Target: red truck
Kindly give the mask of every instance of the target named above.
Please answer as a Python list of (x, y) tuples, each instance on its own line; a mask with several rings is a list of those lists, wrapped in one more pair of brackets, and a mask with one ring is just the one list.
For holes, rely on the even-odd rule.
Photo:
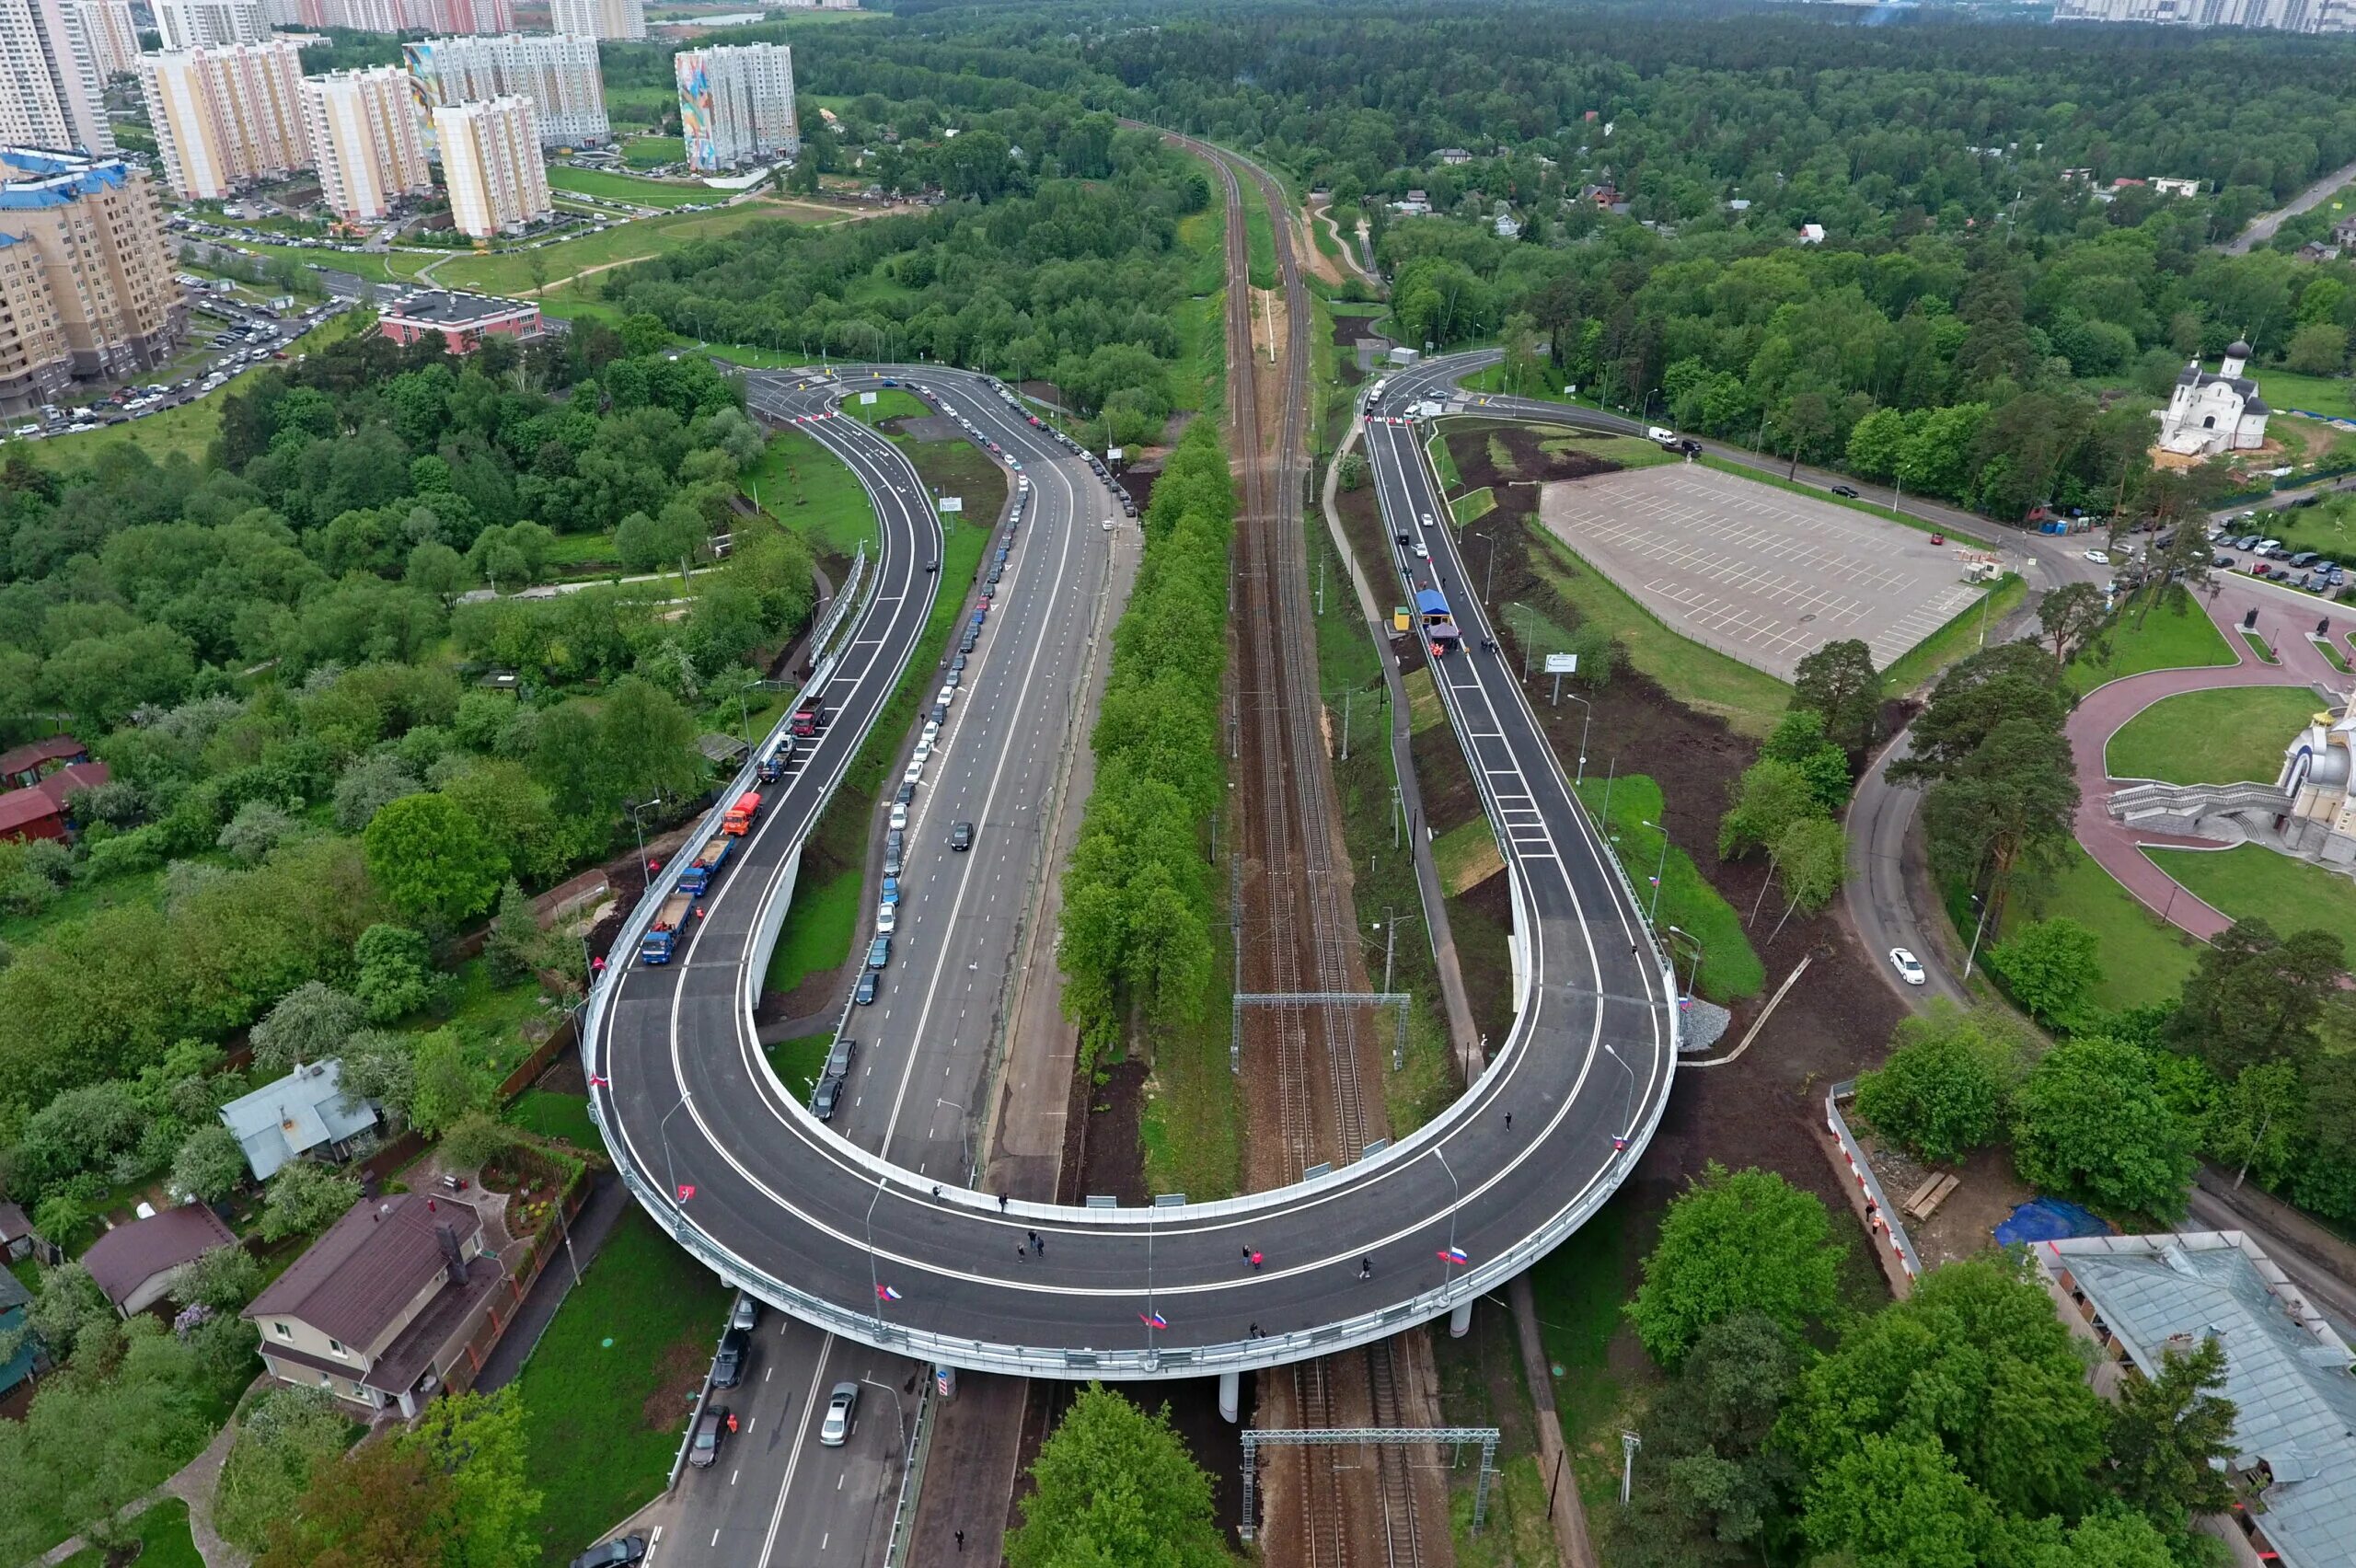
[(757, 792), (748, 790), (742, 795), (727, 813), (722, 824), (722, 833), (733, 836), (743, 836), (748, 833), (757, 817), (762, 805), (762, 800)]
[(812, 693), (804, 695), (797, 704), (791, 716), (790, 734), (799, 737), (815, 736), (824, 726), (824, 704), (822, 695)]

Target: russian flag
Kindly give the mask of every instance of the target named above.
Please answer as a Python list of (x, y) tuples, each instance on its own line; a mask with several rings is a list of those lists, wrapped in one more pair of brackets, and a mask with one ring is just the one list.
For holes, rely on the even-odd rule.
[(1169, 1325), (1165, 1317), (1156, 1311), (1139, 1314), (1140, 1320), (1150, 1328), (1158, 1330), (1167, 1330)]
[(1463, 1265), (1469, 1263), (1469, 1256), (1461, 1248), (1452, 1246), (1439, 1251), (1436, 1255), (1445, 1262), (1456, 1265)]
[(876, 1294), (879, 1300), (889, 1302), (896, 1302), (902, 1299), (902, 1294), (895, 1287), (879, 1285), (876, 1288)]

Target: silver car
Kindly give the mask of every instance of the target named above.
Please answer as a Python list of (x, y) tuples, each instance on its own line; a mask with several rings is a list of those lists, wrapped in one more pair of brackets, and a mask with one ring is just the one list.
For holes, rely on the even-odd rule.
[(818, 1441), (822, 1447), (842, 1447), (855, 1428), (854, 1417), (860, 1389), (855, 1382), (846, 1381), (836, 1384), (832, 1389), (819, 1431)]

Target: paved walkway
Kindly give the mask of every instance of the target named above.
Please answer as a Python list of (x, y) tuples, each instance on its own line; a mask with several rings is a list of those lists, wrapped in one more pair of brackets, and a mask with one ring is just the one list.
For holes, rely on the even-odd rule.
[[(252, 1559), (241, 1550), (223, 1540), (213, 1528), (212, 1501), (220, 1472), (235, 1436), (236, 1423), (226, 1423), (203, 1451), (156, 1488), (117, 1511), (116, 1518), (123, 1523), (136, 1518), (167, 1496), (177, 1496), (188, 1504), (192, 1539), (207, 1568), (246, 1568)], [(83, 1539), (76, 1534), (35, 1560), (35, 1568), (54, 1568), (86, 1548)]]
[[(2165, 697), (2221, 687), (2281, 686), (2347, 690), (2350, 679), (2333, 669), (2305, 636), (2316, 620), (2337, 607), (2289, 590), (2270, 589), (2242, 579), (2220, 578), (2215, 594), (2197, 594), (2238, 662), (2233, 664), (2150, 671), (2115, 680), (2087, 694), (2064, 726), (2073, 752), (2081, 796), (2074, 834), (2088, 854), (2135, 897), (2172, 924), (2206, 941), (2228, 928), (2232, 920), (2183, 888), (2142, 852), (2142, 846), (2216, 849), (2216, 842), (2134, 829), (2109, 815), (2108, 801), (2118, 783), (2106, 771), (2107, 743), (2129, 720)], [(2281, 658), (2281, 664), (2265, 664), (2239, 634), (2241, 618), (2250, 609), (2258, 610), (2258, 628)]]
[[(491, 1350), (473, 1388), (486, 1395), (514, 1381), (575, 1282), (574, 1267), (560, 1255), (551, 1260)], [(581, 1271), (587, 1271), (629, 1201), (626, 1187), (613, 1172), (601, 1172), (593, 1178), (590, 1196), (571, 1225), (572, 1260)]]

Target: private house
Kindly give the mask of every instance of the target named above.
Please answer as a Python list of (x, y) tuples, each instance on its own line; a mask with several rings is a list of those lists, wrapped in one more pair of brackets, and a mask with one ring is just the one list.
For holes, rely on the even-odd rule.
[(1469, 164), (1474, 156), (1469, 150), (1460, 147), (1446, 147), (1438, 150), (1434, 156), (1441, 165), (1452, 167)]
[(2343, 248), (2356, 247), (2356, 215), (2340, 220), (2333, 225), (2331, 232), (2333, 241)]
[(80, 1260), (108, 1297), (126, 1318), (145, 1309), (165, 1297), (173, 1273), (216, 1246), (239, 1244), (228, 1227), (203, 1204), (188, 1204), (111, 1228), (90, 1246)]
[(2041, 1243), (2030, 1249), (2068, 1317), (2103, 1346), (2104, 1358), (2092, 1374), (2096, 1389), (2108, 1392), (2121, 1376), (2154, 1374), (2170, 1350), (2186, 1354), (2204, 1337), (2218, 1340), (2226, 1358), (2224, 1394), (2237, 1408), (2232, 1456), (2225, 1468), (2238, 1498), (2229, 1516), (2200, 1521), (2234, 1549), (2234, 1558), (2294, 1568), (2338, 1568), (2348, 1563), (2356, 1529), (2356, 1359), (2347, 1343), (2265, 1254), (2240, 1231), (2073, 1238)]
[[(5, 1399), (37, 1372), (42, 1351), (38, 1338), (28, 1333), (11, 1356), (0, 1361), (0, 1399)], [(7, 1337), (22, 1327), (32, 1296), (12, 1273), (0, 1269), (0, 1338)]]
[(42, 778), (70, 765), (89, 761), (88, 748), (70, 735), (60, 734), (0, 752), (0, 786), (8, 789), (29, 788), (40, 782)]
[(250, 1170), (257, 1181), (265, 1181), (289, 1161), (316, 1152), (337, 1162), (350, 1157), (353, 1139), (375, 1127), (379, 1118), (377, 1108), (368, 1101), (347, 1098), (341, 1087), (340, 1062), (332, 1060), (296, 1066), (292, 1073), (222, 1106), (218, 1114), (245, 1151)]
[(2154, 177), (2150, 183), (2155, 192), (2173, 198), (2190, 198), (2200, 194), (2201, 182), (2199, 179), (2166, 177)]
[(14, 1203), (0, 1203), (0, 1257), (11, 1261), (21, 1259), (32, 1253), (40, 1240), (22, 1207)]
[(361, 1201), (340, 1218), (240, 1315), (255, 1324), (270, 1375), (294, 1385), (320, 1387), (370, 1417), (396, 1408), (404, 1419), (413, 1416), (439, 1389), (469, 1384), (479, 1364), (470, 1343), (508, 1280), (499, 1259), (483, 1251), (481, 1221), (471, 1205), (413, 1193)]
[(1805, 245), (1821, 245), (1826, 237), (1826, 231), (1820, 224), (1807, 223), (1800, 225), (1798, 232), (1798, 243)]
[(103, 763), (75, 762), (52, 772), (40, 774), (36, 783), (0, 793), (0, 838), (63, 840), (73, 836), (66, 801), (74, 792), (107, 783), (110, 772)]

